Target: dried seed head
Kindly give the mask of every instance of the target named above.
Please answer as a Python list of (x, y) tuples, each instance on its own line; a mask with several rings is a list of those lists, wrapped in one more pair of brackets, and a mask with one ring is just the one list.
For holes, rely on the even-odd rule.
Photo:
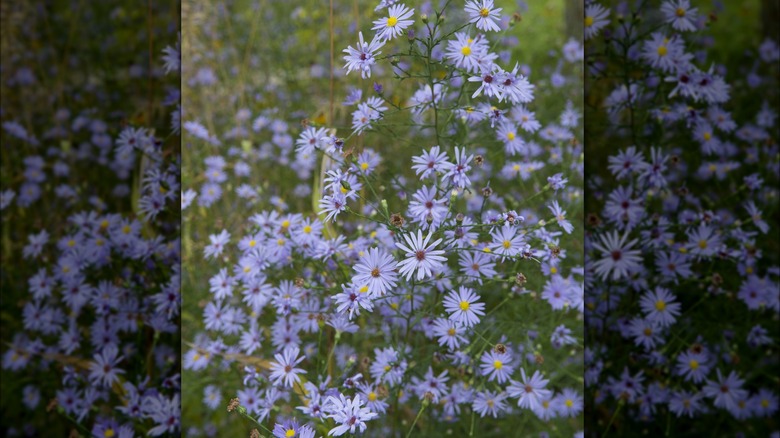
[(600, 225), (601, 221), (597, 214), (593, 214), (595, 213), (591, 213), (587, 215), (587, 221), (589, 226), (594, 227)]
[(462, 213), (458, 213), (455, 219), (457, 224), (462, 224), (463, 221), (465, 217), (464, 216)]
[(713, 273), (712, 276), (712, 283), (717, 286), (722, 284), (723, 282), (723, 277), (718, 273)]
[(405, 221), (402, 215), (398, 213), (393, 213), (390, 218), (391, 222), (392, 225), (396, 227), (402, 227)]
[(506, 346), (503, 344), (500, 343), (496, 344), (494, 348), (494, 352), (502, 354), (506, 353)]
[(484, 163), (484, 157), (481, 155), (476, 155), (474, 159), (474, 163), (479, 167), (482, 167)]
[(310, 122), (308, 118), (303, 118), (300, 123), (302, 128), (306, 128), (309, 126)]
[(299, 277), (297, 277), (294, 282), (294, 283), (296, 287), (301, 288), (304, 286), (305, 282), (305, 281), (303, 278)]
[(52, 398), (49, 402), (46, 408), (46, 413), (50, 412), (56, 408), (58, 404), (57, 398)]
[(540, 365), (544, 363), (544, 357), (538, 352), (534, 354), (535, 362)]
[(240, 402), (238, 398), (234, 398), (229, 401), (227, 408), (227, 412), (232, 412), (240, 406)]
[(376, 392), (378, 396), (378, 397), (383, 398), (387, 397), (389, 394), (388, 388), (386, 386), (382, 385), (378, 385), (376, 388)]
[(515, 280), (517, 285), (522, 287), (527, 281), (527, 280), (526, 276), (522, 273), (518, 273), (516, 276)]
[(434, 399), (434, 395), (432, 392), (428, 391), (426, 391), (423, 397), (424, 401), (423, 402), (424, 404), (429, 403)]
[(481, 192), (482, 192), (483, 197), (487, 198), (491, 196), (493, 192), (492, 188), (488, 187), (484, 187), (486, 188), (483, 188)]
[(260, 438), (260, 434), (258, 430), (256, 429), (252, 429), (249, 436), (251, 437), (249, 438)]

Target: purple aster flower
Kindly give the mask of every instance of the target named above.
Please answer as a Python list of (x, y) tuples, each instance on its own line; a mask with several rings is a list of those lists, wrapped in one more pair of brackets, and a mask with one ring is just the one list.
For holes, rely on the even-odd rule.
[(406, 258), (398, 263), (396, 267), (399, 269), (399, 275), (405, 275), (407, 281), (411, 279), (415, 270), (417, 271), (416, 279), (420, 281), (427, 277), (431, 276), (434, 270), (439, 270), (442, 266), (442, 262), (446, 261), (446, 257), (441, 256), (446, 251), (433, 249), (443, 240), (441, 238), (429, 244), (432, 234), (430, 232), (424, 239), (422, 236), (422, 231), (418, 229), (416, 237), (413, 233), (404, 234), (404, 238), (407, 245), (398, 242), (394, 243), (397, 247), (405, 252)]
[(484, 312), (485, 304), (476, 301), (480, 298), (472, 289), (462, 286), (460, 286), (458, 291), (452, 291), (444, 298), (444, 306), (446, 311), (450, 313), (449, 319), (457, 322), (467, 327), (470, 327), (479, 323), (479, 316), (484, 316)]
[(109, 387), (114, 383), (119, 381), (119, 374), (124, 374), (125, 371), (117, 367), (118, 363), (122, 361), (124, 357), (119, 355), (118, 349), (113, 343), (105, 346), (101, 352), (95, 355), (94, 361), (90, 366), (90, 372), (89, 377), (90, 381), (103, 387)]
[(516, 381), (510, 378), (510, 384), (506, 389), (509, 396), (514, 398), (518, 398), (518, 406), (522, 408), (534, 410), (539, 408), (542, 400), (547, 399), (552, 395), (552, 391), (545, 389), (549, 380), (544, 379), (540, 371), (536, 370), (530, 378), (526, 375), (525, 369), (521, 368), (521, 381)]
[(329, 436), (340, 436), (348, 432), (352, 434), (364, 432), (367, 427), (366, 422), (371, 420), (379, 415), (366, 407), (362, 407), (363, 403), (361, 397), (356, 395), (351, 399), (346, 398), (343, 394), (339, 393), (338, 397), (330, 396), (327, 398), (328, 410), (332, 413), (326, 416), (333, 419), (339, 425), (327, 432)]
[(397, 275), (394, 270), (396, 263), (392, 255), (383, 249), (377, 248), (370, 248), (362, 257), (360, 262), (355, 265), (353, 269), (358, 273), (352, 277), (353, 283), (361, 286), (365, 285), (368, 286), (368, 291), (371, 297), (379, 297), (385, 295), (389, 289), (396, 286)]
[(732, 370), (727, 377), (723, 377), (719, 368), (717, 371), (717, 381), (713, 380), (708, 380), (702, 389), (702, 393), (706, 396), (714, 399), (713, 403), (715, 407), (723, 408), (733, 412), (738, 409), (737, 401), (747, 398), (747, 391), (742, 388), (744, 382), (735, 371)]
[(500, 353), (491, 350), (483, 353), (480, 367), (483, 376), (488, 376), (488, 381), (492, 381), (497, 380), (499, 384), (503, 384), (510, 377), (514, 370), (512, 363), (512, 357), (508, 352)]
[(647, 319), (658, 324), (662, 327), (667, 327), (673, 324), (680, 314), (680, 303), (675, 302), (676, 297), (666, 289), (659, 286), (653, 291), (649, 291), (644, 294), (640, 300), (640, 306), (643, 312), (645, 312)]
[(305, 370), (294, 367), (306, 358), (304, 356), (298, 357), (300, 350), (296, 347), (288, 347), (280, 354), (278, 353), (274, 355), (275, 360), (271, 365), (271, 372), (270, 377), (274, 385), (282, 385), (286, 387), (292, 387), (295, 382), (300, 382), (300, 378), (297, 374), (305, 374)]

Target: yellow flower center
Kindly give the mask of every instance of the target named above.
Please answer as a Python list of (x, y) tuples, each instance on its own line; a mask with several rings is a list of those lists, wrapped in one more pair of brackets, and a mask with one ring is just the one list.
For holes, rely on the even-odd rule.
[(498, 360), (495, 360), (493, 364), (495, 369), (500, 369), (504, 366), (503, 365), (502, 361)]
[(511, 242), (508, 240), (504, 240), (502, 245), (503, 247), (503, 248), (507, 249), (511, 247)]
[(707, 132), (706, 131), (703, 135), (703, 137), (705, 141), (709, 141), (711, 138), (711, 133)]
[(584, 20), (584, 24), (586, 27), (590, 27), (592, 26), (594, 22), (594, 18), (590, 16), (586, 16)]
[(103, 246), (105, 242), (101, 239), (97, 239), (95, 243), (98, 246)]
[(659, 311), (661, 311), (665, 310), (666, 306), (665, 302), (661, 300), (657, 300), (655, 304), (655, 308)]
[(469, 56), (472, 52), (471, 48), (468, 46), (463, 46), (461, 50), (462, 55), (467, 56)]
[(659, 56), (666, 56), (666, 55), (668, 51), (666, 46), (663, 45), (658, 47), (657, 52)]
[(549, 408), (549, 401), (546, 400), (542, 402), (542, 404), (545, 409)]
[(469, 302), (465, 301), (461, 301), (459, 305), (459, 306), (462, 311), (466, 311), (468, 310), (470, 305)]
[(312, 229), (312, 227), (308, 225), (303, 228), (303, 232), (307, 234), (311, 233)]
[(71, 239), (67, 242), (67, 246), (71, 247), (75, 246), (76, 243), (75, 240)]
[(386, 365), (384, 368), (385, 373), (386, 372), (389, 372), (391, 370), (391, 366), (390, 365)]
[(490, 11), (486, 8), (482, 8), (479, 13), (480, 16), (482, 17), (486, 17), (489, 15)]
[(513, 171), (518, 172), (521, 170), (521, 166), (519, 164), (515, 164), (513, 167)]
[(195, 361), (199, 360), (200, 356), (198, 353), (195, 353), (193, 356), (193, 361)]
[(288, 438), (294, 437), (295, 435), (295, 431), (292, 429), (288, 429), (285, 433), (285, 437)]
[(485, 247), (483, 250), (483, 252), (490, 253), (493, 251), (488, 247)]
[(649, 336), (652, 335), (652, 330), (649, 328), (645, 328), (643, 332), (645, 336)]
[(131, 227), (128, 225), (126, 225), (122, 228), (122, 232), (125, 234), (129, 234), (131, 231)]
[(698, 243), (699, 248), (704, 249), (706, 249), (708, 245), (706, 240), (700, 240)]
[(553, 267), (550, 268), (550, 273), (552, 274), (556, 274), (557, 272), (557, 268), (553, 266)]
[(683, 8), (679, 7), (678, 7), (675, 12), (676, 16), (681, 17), (685, 16), (685, 11)]
[(362, 164), (361, 162), (361, 169), (364, 171), (368, 169), (369, 168), (369, 164), (367, 162), (363, 162)]
[(689, 362), (689, 367), (693, 370), (697, 369), (699, 366), (698, 360), (692, 359)]
[(349, 191), (344, 187), (343, 186), (341, 187), (340, 188), (341, 193), (345, 194)]
[(365, 285), (358, 289), (360, 293), (364, 293), (368, 292), (368, 287), (369, 286)]
[(573, 401), (571, 399), (567, 399), (566, 401), (565, 399), (565, 405), (569, 408), (571, 408), (573, 405)]
[(449, 336), (454, 336), (456, 334), (456, 330), (453, 328), (449, 328), (447, 332)]
[(490, 399), (491, 400), (487, 400), (486, 404), (491, 408), (493, 408), (495, 403), (494, 400)]
[(396, 26), (398, 22), (398, 18), (394, 16), (390, 16), (387, 20), (386, 24), (388, 28), (389, 27), (394, 27)]
[(245, 273), (249, 273), (251, 271), (251, 267), (250, 266), (246, 266), (243, 268), (243, 272)]
[(769, 405), (769, 400), (767, 399), (762, 399), (761, 401), (761, 405), (763, 408), (767, 408)]
[(103, 220), (100, 225), (100, 228), (105, 229), (109, 226), (109, 224), (108, 220)]
[(516, 137), (515, 133), (511, 132), (510, 131), (507, 135), (508, 140), (513, 141)]
[(115, 433), (113, 429), (111, 428), (109, 428), (105, 430), (103, 435), (104, 435), (105, 438), (110, 438), (115, 436)]
[(277, 245), (279, 246), (283, 246), (285, 244), (285, 240), (280, 238), (280, 239), (277, 240)]
[(290, 221), (288, 220), (286, 220), (282, 222), (282, 228), (288, 228), (290, 225)]
[(372, 391), (373, 392), (369, 392), (368, 397), (367, 395), (369, 401), (374, 401), (378, 398), (377, 397), (376, 393)]
[(254, 240), (250, 240), (248, 244), (250, 248), (251, 247), (255, 247), (257, 243), (256, 240), (252, 239)]

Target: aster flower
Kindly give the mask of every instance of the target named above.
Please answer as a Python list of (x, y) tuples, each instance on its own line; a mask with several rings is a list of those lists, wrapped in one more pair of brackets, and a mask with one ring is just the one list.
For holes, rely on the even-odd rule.
[(691, 8), (690, 1), (688, 0), (671, 0), (663, 3), (660, 9), (667, 22), (672, 24), (672, 26), (675, 30), (682, 31), (695, 31), (696, 27), (694, 23), (697, 19), (698, 8)]
[(296, 347), (288, 347), (280, 354), (278, 353), (274, 355), (275, 361), (271, 363), (271, 373), (269, 377), (274, 385), (281, 385), (287, 387), (292, 387), (295, 382), (300, 382), (300, 378), (298, 374), (304, 374), (306, 371), (300, 368), (295, 368), (295, 366), (304, 360), (304, 356), (298, 357), (300, 350)]
[(385, 42), (379, 39), (373, 39), (370, 43), (366, 43), (363, 38), (362, 31), (359, 34), (359, 41), (355, 49), (351, 46), (343, 50), (348, 55), (343, 57), (346, 62), (345, 67), (348, 73), (352, 71), (360, 71), (363, 79), (367, 78), (371, 76), (371, 67), (376, 63), (375, 56), (381, 53), (378, 49), (382, 47)]
[(585, 40), (592, 38), (598, 34), (602, 28), (606, 26), (609, 22), (606, 18), (609, 16), (610, 10), (595, 2), (591, 2), (585, 7), (584, 32)]
[(335, 311), (342, 313), (346, 313), (350, 321), (354, 315), (359, 315), (361, 308), (368, 310), (369, 312), (373, 310), (373, 305), (370, 297), (367, 293), (369, 289), (368, 286), (355, 287), (354, 285), (342, 285), (342, 292), (332, 296), (337, 307)]
[(505, 392), (496, 393), (491, 391), (485, 390), (476, 393), (472, 406), (475, 412), (477, 413), (483, 418), (488, 415), (489, 415), (496, 419), (500, 413), (510, 411), (505, 401), (508, 396)]
[(512, 356), (507, 352), (501, 354), (491, 350), (483, 353), (480, 366), (482, 375), (488, 377), (488, 381), (492, 381), (497, 380), (499, 384), (503, 384), (512, 374), (514, 370), (512, 363)]
[(434, 322), (433, 335), (438, 338), (438, 342), (441, 347), (446, 345), (449, 350), (456, 350), (466, 339), (465, 334), (467, 329), (464, 325), (447, 318), (436, 318), (435, 322)]
[(491, 233), (492, 242), (489, 247), (495, 254), (506, 257), (513, 257), (526, 252), (530, 250), (530, 245), (526, 243), (523, 235), (519, 233), (516, 227), (506, 223), (500, 228)]
[(331, 195), (325, 195), (319, 202), (319, 208), (321, 209), (321, 213), (326, 213), (325, 221), (335, 221), (335, 219), (341, 212), (346, 210), (347, 200), (345, 194), (339, 192)]
[(485, 303), (476, 302), (480, 297), (471, 289), (460, 285), (458, 291), (452, 291), (444, 298), (444, 306), (446, 311), (450, 314), (449, 319), (457, 322), (467, 327), (470, 327), (479, 323), (479, 316), (484, 316)]
[(394, 270), (396, 263), (392, 255), (383, 249), (377, 248), (370, 248), (361, 258), (360, 262), (356, 264), (353, 268), (358, 273), (352, 277), (353, 283), (360, 286), (367, 285), (369, 293), (371, 297), (379, 297), (385, 295), (389, 289), (396, 286), (397, 275)]
[(455, 163), (444, 162), (442, 165), (442, 171), (444, 172), (442, 176), (443, 179), (448, 178), (453, 185), (461, 189), (471, 185), (471, 182), (467, 174), (471, 167), (469, 164), (472, 160), (474, 156), (473, 155), (466, 155), (465, 147), (461, 148), (455, 146)]
[(378, 414), (370, 411), (367, 407), (362, 407), (363, 403), (358, 394), (351, 399), (346, 398), (343, 394), (339, 393), (338, 397), (328, 396), (327, 401), (331, 414), (327, 415), (328, 418), (333, 418), (338, 425), (328, 432), (328, 436), (340, 436), (348, 432), (352, 434), (364, 432), (367, 428), (366, 422), (376, 418)]
[(724, 378), (719, 368), (717, 371), (717, 380), (708, 380), (702, 389), (702, 393), (706, 396), (714, 399), (713, 403), (715, 407), (723, 408), (731, 411), (738, 408), (737, 401), (747, 397), (747, 391), (742, 388), (744, 382), (735, 371), (731, 371), (728, 376)]
[(636, 245), (637, 240), (632, 240), (626, 243), (628, 234), (626, 232), (621, 238), (615, 230), (611, 233), (605, 233), (599, 236), (599, 242), (593, 244), (594, 248), (601, 252), (602, 258), (598, 260), (593, 264), (596, 274), (603, 279), (607, 279), (611, 275), (612, 281), (628, 276), (628, 273), (638, 268), (641, 260), (640, 251), (632, 248)]
[(414, 21), (410, 19), (415, 11), (402, 4), (396, 4), (388, 8), (388, 17), (374, 21), (372, 30), (378, 31), (374, 40), (382, 40), (386, 41), (397, 37), (403, 33), (405, 29), (412, 25)]
[(441, 268), (442, 262), (446, 261), (446, 257), (441, 256), (446, 251), (433, 249), (443, 240), (441, 238), (429, 244), (432, 234), (430, 232), (424, 239), (421, 230), (418, 230), (416, 236), (412, 233), (404, 234), (406, 245), (399, 242), (394, 243), (397, 247), (405, 252), (406, 258), (397, 264), (400, 275), (405, 275), (407, 281), (411, 279), (415, 270), (417, 271), (416, 280), (420, 281), (427, 277), (431, 276), (433, 271)]
[(440, 152), (440, 146), (432, 146), (429, 151), (424, 151), (422, 155), (413, 157), (413, 164), (412, 169), (419, 175), (421, 180), (433, 176), (438, 172), (442, 172), (447, 164), (447, 152)]
[(542, 400), (547, 399), (552, 395), (552, 391), (545, 388), (549, 380), (544, 379), (540, 371), (536, 370), (530, 378), (526, 375), (525, 369), (521, 368), (521, 381), (516, 381), (510, 378), (510, 384), (506, 389), (509, 396), (514, 398), (518, 398), (518, 406), (522, 408), (535, 410), (540, 407)]
[(118, 349), (114, 344), (109, 344), (104, 347), (101, 352), (94, 356), (94, 361), (90, 366), (90, 370), (89, 379), (94, 383), (98, 384), (103, 387), (109, 387), (114, 383), (119, 381), (119, 375), (126, 372), (116, 366), (125, 358), (119, 355)]
[(655, 291), (649, 291), (640, 299), (640, 306), (647, 316), (648, 319), (659, 324), (662, 327), (667, 327), (673, 324), (680, 313), (680, 304), (674, 301), (676, 297), (666, 289), (661, 287), (656, 287)]
[(678, 355), (675, 370), (677, 374), (683, 376), (688, 381), (692, 381), (697, 384), (703, 381), (709, 373), (711, 365), (705, 352), (684, 351)]
[(469, 0), (466, 4), (464, 9), (469, 16), (469, 23), (476, 23), (477, 28), (484, 31), (499, 31), (501, 30), (497, 23), (502, 8), (495, 8), (493, 0)]

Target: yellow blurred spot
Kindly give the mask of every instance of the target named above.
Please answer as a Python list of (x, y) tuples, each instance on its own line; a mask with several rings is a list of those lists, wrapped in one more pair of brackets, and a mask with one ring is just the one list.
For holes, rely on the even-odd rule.
[(592, 26), (594, 22), (594, 18), (590, 16), (586, 16), (584, 19), (584, 24), (586, 27), (590, 27)]

